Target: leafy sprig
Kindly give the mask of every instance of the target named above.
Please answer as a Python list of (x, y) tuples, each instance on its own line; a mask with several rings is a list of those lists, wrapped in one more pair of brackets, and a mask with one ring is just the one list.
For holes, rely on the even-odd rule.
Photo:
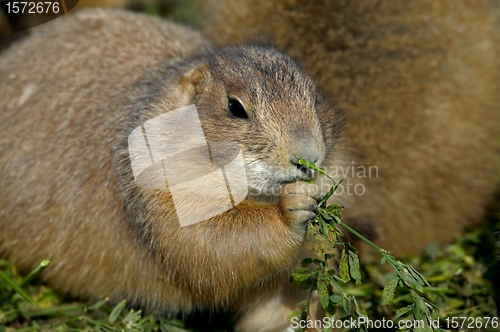
[[(291, 317), (298, 317), (302, 320), (307, 320), (310, 316), (309, 308), (313, 292), (316, 290), (325, 316), (336, 319), (339, 314), (338, 306), (343, 309), (344, 315), (339, 318), (357, 320), (368, 315), (359, 305), (355, 297), (346, 293), (340, 285), (354, 280), (357, 285), (361, 284), (361, 276), (358, 252), (349, 242), (342, 241), (343, 234), (342, 229), (347, 230), (374, 249), (382, 256), (381, 261), (382, 265), (388, 263), (396, 271), (396, 276), (384, 289), (382, 295), (382, 305), (387, 305), (393, 300), (396, 288), (401, 287), (406, 288), (412, 296), (413, 304), (397, 310), (392, 320), (395, 320), (410, 312), (414, 321), (423, 321), (425, 326), (418, 330), (425, 331), (445, 331), (432, 325), (432, 313), (439, 308), (420, 295), (424, 292), (424, 287), (431, 287), (426, 278), (410, 265), (402, 263), (393, 256), (386, 250), (379, 247), (342, 221), (341, 206), (334, 204), (327, 206), (327, 201), (335, 192), (342, 181), (337, 182), (314, 164), (297, 156), (299, 165), (307, 167), (325, 176), (332, 181), (333, 185), (326, 195), (318, 202), (318, 216), (309, 222), (307, 234), (312, 241), (312, 251), (318, 258), (305, 258), (301, 263), (302, 268), (292, 271), (292, 281), (299, 289), (309, 290), (308, 297), (301, 304), (301, 310), (293, 312)], [(336, 256), (340, 247), (341, 249), (340, 259), (338, 259), (338, 275), (336, 270), (329, 267)], [(358, 326), (358, 331), (367, 331), (366, 326)], [(305, 329), (298, 328), (297, 332)], [(325, 332), (331, 329), (324, 329)]]

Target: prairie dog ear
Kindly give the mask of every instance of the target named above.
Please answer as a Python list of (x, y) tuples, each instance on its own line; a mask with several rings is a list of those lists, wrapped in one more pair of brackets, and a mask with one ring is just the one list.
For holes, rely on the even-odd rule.
[(191, 103), (195, 103), (199, 98), (205, 88), (209, 78), (209, 69), (207, 64), (204, 63), (191, 69), (181, 78), (179, 83), (182, 91), (186, 94)]

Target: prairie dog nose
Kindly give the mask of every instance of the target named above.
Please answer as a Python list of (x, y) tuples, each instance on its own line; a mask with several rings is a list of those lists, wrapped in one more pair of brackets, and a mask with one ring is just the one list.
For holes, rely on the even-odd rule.
[(298, 164), (298, 159), (295, 155), (300, 157), (310, 162), (315, 163), (319, 161), (321, 157), (321, 150), (319, 145), (317, 141), (313, 135), (309, 133), (305, 136), (302, 132), (301, 135), (297, 135), (297, 137), (292, 143), (290, 149), (291, 153), (289, 158), (290, 162), (298, 167), (307, 174), (307, 168), (304, 167)]

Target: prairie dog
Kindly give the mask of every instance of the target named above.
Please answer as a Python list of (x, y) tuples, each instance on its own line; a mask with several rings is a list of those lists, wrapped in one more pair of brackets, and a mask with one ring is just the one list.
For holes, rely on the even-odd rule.
[[(93, 298), (108, 296), (116, 302), (124, 298), (145, 309), (162, 311), (169, 314), (186, 313), (198, 308), (226, 308), (237, 310), (259, 301), (259, 293), (278, 288), (289, 279), (288, 270), (295, 261), (303, 241), (306, 221), (314, 216), (319, 192), (315, 185), (297, 181), (311, 175), (296, 164), (298, 154), (320, 165), (333, 152), (342, 121), (341, 112), (323, 100), (312, 81), (294, 61), (273, 49), (261, 47), (212, 49), (196, 32), (152, 17), (119, 11), (85, 10), (73, 16), (57, 19), (7, 50), (0, 58), (0, 188), (0, 247), (3, 254), (11, 254), (15, 263), (24, 271), (34, 267), (41, 259), (48, 258), (53, 263), (41, 276), (50, 286), (74, 296)], [(170, 192), (139, 188), (134, 181), (127, 144), (127, 136), (145, 121), (195, 103), (207, 141), (230, 140), (238, 145), (244, 156), (250, 190), (263, 191), (275, 185), (283, 187), (275, 203), (263, 203), (250, 196), (234, 208), (210, 219), (185, 227), (179, 227)], [(286, 325), (287, 311), (279, 324)], [(189, 200), (183, 204), (199, 204)]]
[[(345, 221), (359, 229), (365, 228), (377, 244), (399, 255), (422, 252), (429, 242), (450, 242), (468, 225), (477, 224), (483, 216), (485, 207), (493, 197), (495, 184), (498, 180), (500, 80), (498, 67), (499, 59), (499, 39), (498, 10), (492, 1), (455, 1), (451, 0), (387, 1), (366, 0), (352, 1), (267, 1), (263, 0), (227, 1), (204, 1), (205, 27), (208, 36), (219, 44), (243, 43), (260, 38), (268, 38), (282, 49), (299, 58), (324, 91), (331, 94), (347, 111), (344, 136), (350, 140), (352, 161), (342, 166), (348, 178), (351, 174), (348, 166), (377, 167), (377, 176), (350, 178), (352, 185), (361, 184), (366, 188), (362, 195), (354, 195), (345, 211)], [(332, 165), (326, 161), (325, 168), (330, 170)]]

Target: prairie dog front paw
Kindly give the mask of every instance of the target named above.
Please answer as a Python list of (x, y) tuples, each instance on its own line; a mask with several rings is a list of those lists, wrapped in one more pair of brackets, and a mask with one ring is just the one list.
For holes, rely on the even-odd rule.
[(299, 181), (285, 185), (281, 194), (279, 203), (286, 219), (291, 225), (298, 226), (305, 226), (307, 221), (314, 218), (318, 211), (317, 201), (320, 199), (320, 192), (318, 187), (314, 184), (310, 184), (303, 181)]

